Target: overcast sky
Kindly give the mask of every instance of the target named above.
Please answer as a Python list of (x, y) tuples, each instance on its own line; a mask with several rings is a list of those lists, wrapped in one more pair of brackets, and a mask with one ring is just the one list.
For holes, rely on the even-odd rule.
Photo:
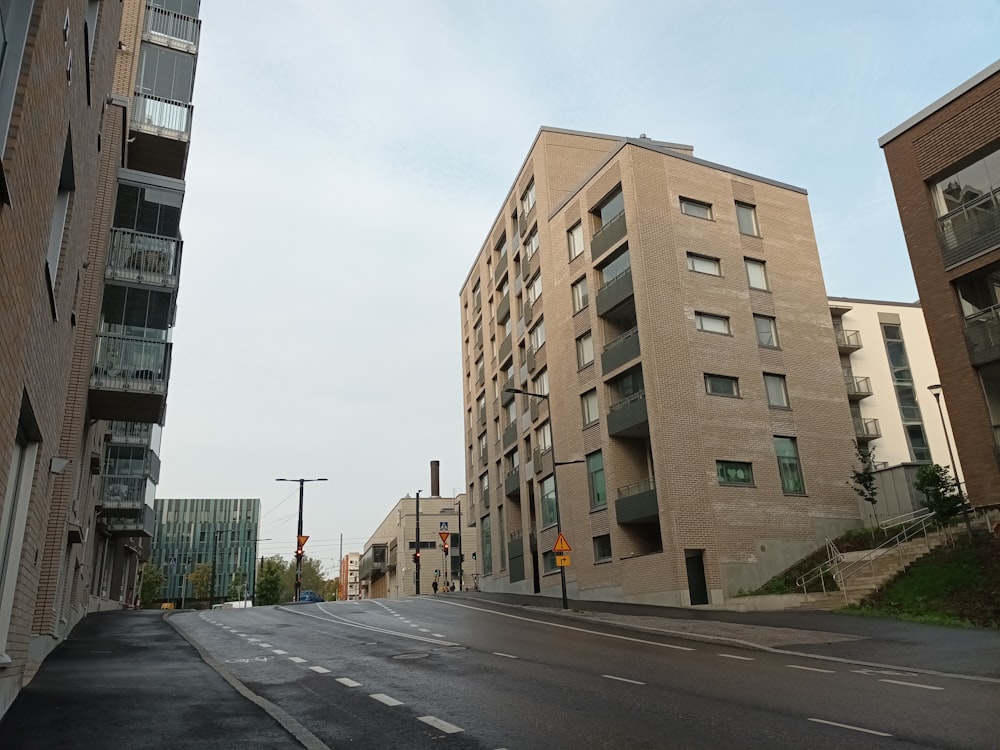
[(332, 568), (341, 550), (357, 552), (400, 497), (418, 490), (429, 495), (429, 461), (440, 460), (442, 495), (461, 493), (464, 482), (459, 289), (541, 125), (693, 144), (696, 156), (808, 189), (828, 295), (913, 302), (917, 295), (878, 138), (996, 60), (1000, 5), (994, 0), (949, 3), (918, 0), (814, 2), (515, 0), (501, 3), (471, 0), (325, 1), (204, 0), (191, 149), (182, 224), (185, 245), (158, 497), (258, 497), (262, 504), (261, 554), (292, 554), (296, 529), (297, 485), (275, 483), (275, 477), (328, 477), (330, 481), (305, 487), (306, 552)]

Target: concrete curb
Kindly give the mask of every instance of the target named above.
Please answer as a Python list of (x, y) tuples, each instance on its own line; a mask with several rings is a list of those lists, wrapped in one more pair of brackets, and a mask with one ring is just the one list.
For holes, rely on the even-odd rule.
[(179, 612), (167, 611), (163, 615), (164, 620), (197, 652), (202, 660), (216, 672), (243, 697), (263, 710), (278, 724), (308, 750), (332, 750), (285, 710), (253, 692), (228, 671), (224, 666), (213, 658), (176, 623), (172, 622), (173, 616)]

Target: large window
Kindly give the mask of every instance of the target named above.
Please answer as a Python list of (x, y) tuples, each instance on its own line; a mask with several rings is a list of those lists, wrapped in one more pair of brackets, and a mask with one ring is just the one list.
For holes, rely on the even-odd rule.
[(531, 329), (530, 336), (533, 348), (537, 351), (545, 342), (545, 337), (544, 320), (540, 320), (538, 324)]
[(153, 45), (141, 44), (140, 49), (140, 56), (136, 82), (137, 92), (168, 100), (189, 103), (192, 99), (195, 58), (191, 55)]
[(721, 267), (719, 259), (687, 252), (687, 262), (689, 270), (710, 275), (721, 276)]
[(805, 494), (805, 489), (801, 466), (795, 438), (774, 436), (774, 446), (784, 494)]
[(707, 394), (732, 397), (739, 397), (738, 379), (734, 377), (711, 374), (705, 374), (704, 379)]
[(587, 278), (585, 276), (572, 285), (572, 301), (574, 314), (579, 312), (587, 307), (589, 303), (588, 285)]
[(551, 429), (550, 422), (546, 421), (536, 430), (536, 442), (537, 446), (541, 452), (545, 452), (551, 449)]
[(759, 236), (759, 231), (755, 206), (742, 203), (736, 203), (736, 210), (739, 230), (741, 234), (753, 236)]
[(717, 476), (719, 483), (723, 485), (750, 486), (754, 485), (754, 481), (752, 469), (752, 465), (748, 462), (716, 460)]
[(584, 250), (583, 229), (583, 223), (579, 222), (567, 232), (568, 242), (569, 258), (571, 261), (582, 254)]
[(526, 259), (530, 259), (537, 251), (539, 247), (539, 240), (537, 228), (533, 228), (525, 241), (525, 253)]
[(595, 423), (599, 420), (598, 401), (597, 393), (596, 389), (592, 389), (581, 396), (581, 401), (583, 425), (585, 427)]
[(789, 408), (789, 401), (786, 384), (786, 380), (784, 375), (764, 373), (764, 377), (767, 400), (770, 407)]
[[(118, 184), (113, 227), (172, 238), (179, 237), (179, 225), (183, 194), (177, 191), (129, 184)], [(474, 293), (478, 298), (478, 284)]]
[(521, 201), (522, 209), (522, 213), (526, 214), (534, 207), (536, 198), (534, 180), (532, 179), (522, 196)]
[(556, 524), (558, 520), (557, 501), (554, 476), (548, 476), (542, 480), (540, 484), (541, 506), (542, 526), (545, 527)]
[(608, 225), (624, 211), (624, 203), (623, 196), (620, 186), (616, 190), (603, 201), (596, 210), (595, 213), (599, 218), (602, 228)]
[(529, 282), (527, 288), (527, 297), (529, 304), (534, 304), (541, 295), (542, 293), (542, 284), (541, 273), (537, 273)]
[(682, 197), (680, 197), (680, 210), (686, 215), (709, 220), (712, 220), (712, 207), (710, 204)]
[(489, 513), (481, 518), (480, 527), (481, 525), (481, 536), (480, 543), (482, 551), (483, 574), (488, 575), (492, 574), (492, 546), (491, 519)]
[(778, 348), (778, 338), (775, 318), (771, 317), (759, 315), (754, 315), (754, 321), (758, 345), (762, 347), (771, 348)]
[(594, 359), (593, 341), (592, 334), (589, 331), (576, 340), (576, 347), (578, 368), (582, 368), (593, 363)]
[(988, 239), (995, 235), (1000, 224), (1000, 211), (997, 206), (1000, 193), (1000, 150), (989, 155), (938, 182), (933, 189), (933, 196), (942, 231), (946, 242), (950, 247), (963, 246), (978, 239)]
[(547, 372), (547, 368), (543, 368), (532, 380), (532, 385), (531, 389), (533, 393), (547, 395), (549, 392), (549, 381)]
[(730, 322), (728, 317), (696, 312), (695, 319), (697, 330), (728, 335), (731, 333), (730, 326)]
[(612, 559), (612, 551), (610, 534), (605, 534), (593, 538), (593, 545), (595, 562), (604, 562)]
[(605, 285), (630, 270), (630, 255), (626, 246), (622, 251), (618, 253), (608, 262), (598, 269), (600, 276), (600, 282)]
[(590, 507), (595, 508), (602, 507), (607, 505), (607, 496), (606, 491), (603, 458), (601, 451), (597, 451), (586, 456), (586, 460), (588, 476), (588, 482), (590, 502)]
[(754, 289), (765, 290), (769, 290), (768, 281), (764, 262), (748, 258), (745, 258), (745, 265), (747, 273), (749, 286)]
[(892, 323), (882, 323), (881, 328), (892, 375), (899, 410), (904, 425), (912, 461), (931, 461), (931, 456), (922, 423), (922, 415), (919, 407), (901, 325)]

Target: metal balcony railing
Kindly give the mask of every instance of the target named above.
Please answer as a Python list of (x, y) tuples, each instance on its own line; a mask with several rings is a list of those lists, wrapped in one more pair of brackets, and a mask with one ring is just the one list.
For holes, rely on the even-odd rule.
[(170, 346), (169, 342), (107, 334), (98, 334), (97, 339), (93, 380), (113, 387), (129, 387), (144, 388), (148, 390), (166, 389), (166, 384), (169, 376)]
[(849, 396), (853, 398), (863, 398), (872, 395), (871, 381), (869, 377), (845, 376), (845, 383), (847, 390)]
[(136, 130), (158, 136), (172, 137), (181, 140), (189, 140), (193, 108), (193, 104), (176, 101), (141, 93), (135, 93), (133, 99), (132, 127)]
[(630, 404), (640, 401), (644, 401), (645, 397), (644, 389), (636, 392), (610, 405), (609, 411), (616, 411), (626, 407)]
[(148, 423), (120, 421), (120, 420), (110, 422), (111, 443), (126, 443), (138, 445), (148, 445), (151, 438), (152, 425)]
[(112, 511), (119, 511), (108, 515), (135, 514), (143, 509), (145, 492), (148, 479), (143, 476), (105, 476), (102, 504), (105, 512)]
[[(190, 52), (196, 52), (200, 36), (201, 20), (147, 4), (145, 11), (144, 32), (156, 41), (162, 42), (167, 46), (181, 49)], [(160, 40), (156, 37), (166, 37)]]
[(639, 481), (617, 489), (617, 494), (618, 498), (622, 498), (637, 495), (641, 493), (650, 491), (655, 489), (655, 479), (651, 477), (644, 480)]
[(854, 424), (856, 437), (860, 440), (872, 440), (881, 437), (879, 424), (879, 420), (874, 418), (862, 418), (854, 417)]
[(180, 240), (119, 228), (113, 228), (111, 232), (106, 269), (106, 277), (116, 279), (126, 279), (176, 288), (178, 282), (180, 259)]

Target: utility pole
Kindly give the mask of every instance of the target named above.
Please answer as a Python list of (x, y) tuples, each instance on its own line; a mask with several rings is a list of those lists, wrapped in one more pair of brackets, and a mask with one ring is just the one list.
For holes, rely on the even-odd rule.
[(458, 548), (460, 564), (459, 565), (459, 591), (463, 591), (464, 577), (464, 556), (461, 533), (462, 535), (461, 508), (461, 499), (459, 499), (458, 504)]
[(299, 494), (298, 517), (296, 551), (295, 555), (296, 559), (296, 568), (294, 590), (294, 601), (298, 601), (301, 593), (302, 561), (304, 554), (302, 538), (303, 538), (303, 517), (304, 495), (304, 483), (309, 482), (329, 481), (325, 478), (305, 479), (303, 478), (293, 479), (279, 478), (275, 480), (281, 482), (287, 481), (299, 483)]
[(210, 610), (214, 604), (216, 576), (216, 563), (218, 542), (219, 536), (226, 530), (220, 529), (215, 529), (213, 532), (213, 547), (210, 586), (209, 605)]
[(416, 495), (415, 518), (416, 516), (415, 541), (415, 594), (420, 595), (420, 569), (421, 564), (420, 559), (420, 506), (419, 502), (420, 496), (420, 491), (416, 491)]

